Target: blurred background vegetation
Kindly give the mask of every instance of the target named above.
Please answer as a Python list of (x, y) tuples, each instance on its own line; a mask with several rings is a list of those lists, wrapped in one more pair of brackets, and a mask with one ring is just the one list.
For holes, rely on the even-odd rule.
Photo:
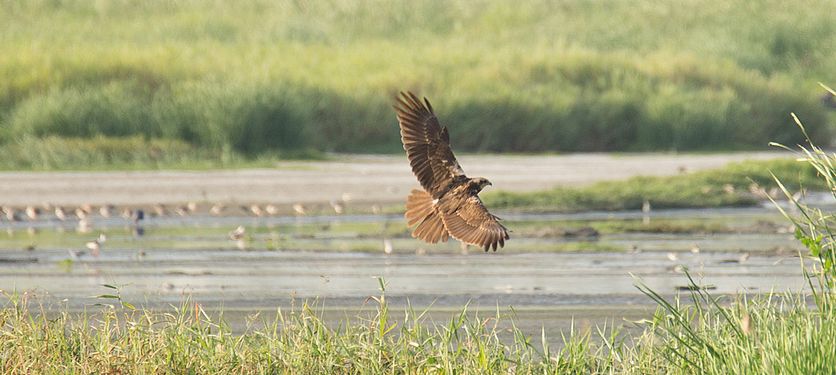
[(78, 165), (176, 164), (193, 160), (217, 160), (220, 164), (270, 157), (311, 157), (323, 152), (397, 152), (401, 149), (391, 103), (398, 90), (411, 90), (431, 98), (443, 123), (449, 125), (456, 150), (473, 152), (663, 151), (761, 149), (770, 141), (793, 145), (802, 140), (788, 113), (799, 113), (813, 139), (829, 140), (834, 114), (817, 82), (836, 81), (836, 2), (825, 0), (799, 2), (706, 0), (685, 2), (572, 0), (515, 2), (496, 0), (428, 1), (163, 1), (1, 0), (0, 5), (0, 146), (10, 155), (0, 168), (44, 168)]

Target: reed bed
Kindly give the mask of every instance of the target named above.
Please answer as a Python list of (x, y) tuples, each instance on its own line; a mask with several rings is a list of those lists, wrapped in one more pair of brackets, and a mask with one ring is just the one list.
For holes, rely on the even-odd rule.
[[(456, 150), (478, 152), (541, 152), (754, 149), (772, 140), (790, 145), (802, 141), (786, 114), (793, 110), (807, 118), (809, 134), (817, 139), (829, 139), (828, 110), (816, 81), (833, 79), (834, 3), (825, 0), (791, 4), (779, 1), (615, 2), (604, 5), (586, 1), (508, 3), (503, 1), (301, 1), (282, 3), (259, 1), (205, 3), (195, 1), (96, 2), (66, 1), (0, 1), (0, 148), (6, 151), (52, 137), (82, 139), (93, 149), (110, 138), (141, 137), (151, 142), (183, 142), (221, 163), (226, 158), (309, 156), (319, 152), (398, 152), (400, 146), (391, 104), (397, 91), (409, 89), (430, 97), (451, 134)], [(16, 164), (20, 169), (39, 162), (33, 156)], [(140, 154), (130, 160), (155, 168)]]

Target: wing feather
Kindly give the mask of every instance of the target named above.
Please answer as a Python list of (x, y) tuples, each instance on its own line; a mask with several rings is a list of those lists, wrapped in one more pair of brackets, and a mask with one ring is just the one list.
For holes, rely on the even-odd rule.
[(413, 171), (422, 187), (435, 198), (439, 197), (456, 177), (465, 175), (457, 161), (450, 147), (449, 140), (449, 134), (446, 127), (442, 127), (434, 113), (432, 107), (425, 97), (422, 103), (412, 92), (401, 93), (395, 106), (399, 123), (402, 142)]
[(426, 191), (414, 189), (411, 193), (407, 201), (405, 216), (410, 227), (418, 225), (412, 233), (413, 237), (419, 238), (430, 243), (445, 242), (449, 239), (449, 234), (436, 208), (430, 195)]
[(460, 241), (480, 247), (486, 251), (491, 248), (495, 250), (499, 247), (503, 247), (505, 240), (509, 239), (508, 231), (500, 222), (498, 217), (490, 214), (477, 195), (460, 197), (452, 196), (441, 201), (440, 208), (444, 224), (452, 237)]

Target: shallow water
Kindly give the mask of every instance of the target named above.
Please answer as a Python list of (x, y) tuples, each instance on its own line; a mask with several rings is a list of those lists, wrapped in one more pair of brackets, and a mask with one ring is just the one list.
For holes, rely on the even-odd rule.
[[(688, 284), (682, 269), (686, 266), (700, 283), (718, 294), (800, 290), (804, 285), (796, 252), (800, 249), (775, 209), (763, 208), (699, 210), (661, 210), (648, 215), (635, 212), (559, 214), (503, 214), (510, 228), (517, 230), (506, 248), (487, 254), (475, 249), (465, 253), (454, 243), (430, 247), (410, 238), (400, 216), (271, 217), (267, 218), (206, 216), (150, 218), (144, 222), (141, 236), (133, 225), (121, 218), (95, 219), (91, 231), (79, 234), (73, 222), (60, 223), (49, 217), (33, 222), (2, 222), (0, 236), (0, 289), (30, 292), (75, 311), (103, 301), (92, 296), (112, 292), (101, 284), (118, 285), (125, 301), (155, 309), (181, 304), (187, 296), (209, 310), (222, 310), (234, 328), (243, 330), (245, 318), (258, 311), (268, 315), (307, 300), (317, 300), (327, 319), (336, 320), (352, 316), (368, 306), (368, 297), (379, 295), (378, 276), (387, 281), (387, 299), (396, 313), (410, 304), (418, 310), (430, 307), (432, 317), (445, 320), (463, 306), (489, 314), (514, 308), (518, 325), (534, 336), (543, 326), (556, 335), (574, 325), (618, 324), (648, 316), (652, 310), (651, 302), (633, 286), (638, 278), (663, 295), (673, 296)], [(593, 238), (533, 235), (542, 229), (585, 226), (605, 228), (612, 225), (626, 226), (632, 230), (606, 232)], [(96, 257), (83, 244), (96, 238), (100, 232), (109, 237)], [(248, 228), (242, 241), (229, 240), (227, 233), (239, 225)], [(393, 254), (383, 254), (383, 237), (392, 241)], [(667, 224), (679, 229), (673, 232), (657, 231)], [(719, 231), (704, 231), (707, 225)]]
[(276, 251), (235, 252), (224, 250), (187, 251), (176, 254), (148, 253), (139, 261), (132, 251), (111, 251), (97, 259), (77, 260), (64, 271), (56, 264), (68, 256), (57, 249), (30, 254), (4, 255), (0, 284), (22, 290), (37, 289), (46, 291), (55, 298), (69, 298), (71, 305), (90, 301), (87, 297), (104, 291), (100, 284), (123, 285), (122, 292), (127, 299), (135, 301), (148, 298), (150, 302), (178, 302), (185, 293), (200, 301), (221, 302), (228, 306), (267, 307), (285, 302), (293, 296), (300, 299), (317, 297), (329, 301), (330, 306), (358, 306), (367, 297), (378, 293), (377, 276), (387, 281), (389, 296), (408, 297), (415, 303), (436, 300), (436, 306), (456, 306), (471, 300), (489, 305), (538, 306), (571, 305), (607, 305), (617, 301), (627, 304), (640, 302), (631, 297), (640, 297), (631, 274), (640, 278), (657, 291), (672, 293), (686, 282), (681, 271), (675, 270), (676, 265), (684, 265), (707, 284), (713, 285), (718, 293), (765, 291), (771, 288), (797, 289), (803, 286), (798, 259), (787, 256), (753, 254), (741, 264), (739, 253), (707, 252), (698, 254), (682, 253), (675, 262), (661, 252), (623, 253), (578, 253), (434, 255), (430, 256)]

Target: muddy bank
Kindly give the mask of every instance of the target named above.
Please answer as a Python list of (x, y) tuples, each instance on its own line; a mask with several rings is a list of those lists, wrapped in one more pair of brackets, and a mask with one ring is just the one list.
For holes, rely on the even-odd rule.
[[(46, 203), (66, 205), (94, 204), (141, 205), (193, 202), (270, 202), (280, 204), (290, 204), (298, 202), (326, 202), (347, 196), (356, 200), (383, 204), (401, 202), (410, 190), (418, 186), (404, 156), (352, 156), (337, 156), (332, 161), (298, 161), (278, 163), (274, 169), (195, 171), (82, 172), (0, 172), (0, 203), (14, 206)], [(458, 157), (468, 175), (489, 177), (497, 189), (512, 191), (534, 191), (561, 185), (580, 185), (606, 180), (617, 180), (639, 175), (672, 175), (678, 173), (719, 167), (734, 161), (786, 157), (785, 153), (762, 153), (692, 154), (582, 154), (525, 156), (465, 155)]]

